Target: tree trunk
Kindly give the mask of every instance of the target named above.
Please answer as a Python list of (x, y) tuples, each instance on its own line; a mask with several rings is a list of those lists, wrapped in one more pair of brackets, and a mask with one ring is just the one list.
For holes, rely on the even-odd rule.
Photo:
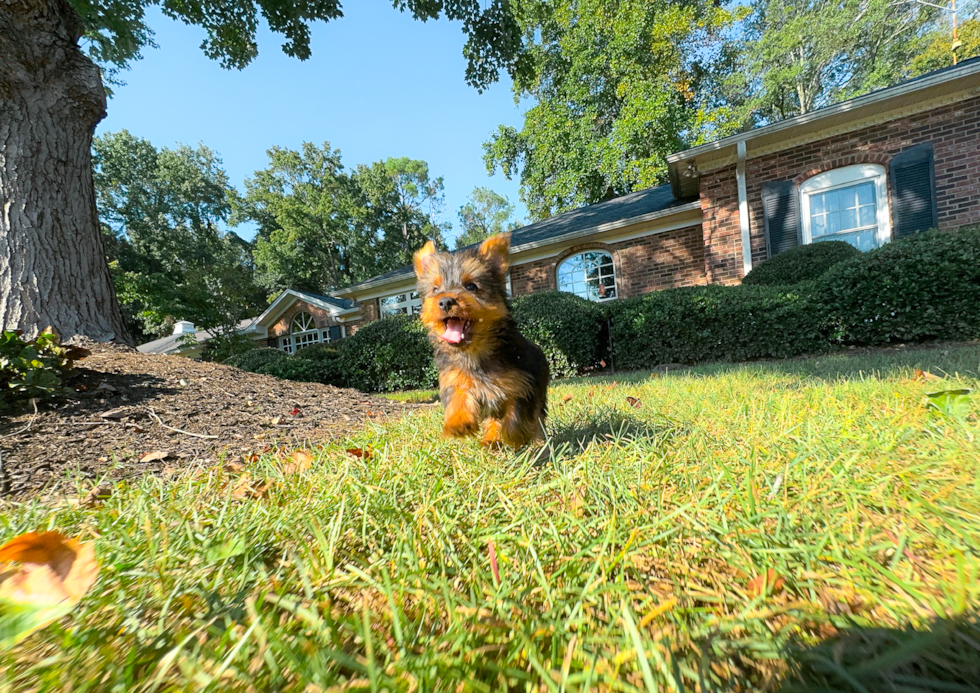
[(65, 340), (80, 334), (99, 341), (126, 341), (130, 340), (116, 298), (106, 260), (96, 211), (90, 148), (96, 125), (105, 115), (106, 97), (98, 68), (78, 48), (82, 27), (79, 17), (65, 0), (0, 0), (0, 323), (4, 329), (22, 329), (29, 337), (51, 325)]

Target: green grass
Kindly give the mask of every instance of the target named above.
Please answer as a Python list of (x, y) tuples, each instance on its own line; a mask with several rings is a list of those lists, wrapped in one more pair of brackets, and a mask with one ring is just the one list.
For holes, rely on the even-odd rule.
[(380, 396), (382, 396), (395, 401), (413, 403), (432, 403), (438, 401), (438, 392), (434, 389), (429, 390), (415, 390), (384, 393)]
[[(216, 468), (164, 480), (150, 476), (120, 488), (98, 509), (34, 503), (0, 506), (0, 536), (53, 527), (95, 542), (104, 572), (74, 613), (0, 656), (0, 688), (41, 691), (134, 690), (645, 691), (827, 690), (970, 691), (980, 678), (980, 453), (977, 397), (957, 416), (925, 408), (927, 391), (979, 386), (980, 346), (737, 366), (714, 366), (662, 377), (635, 374), (561, 382), (551, 390), (550, 447), (522, 454), (483, 452), (476, 443), (439, 440), (440, 407), (424, 408), (395, 423), (369, 422), (357, 436), (319, 449), (313, 469), (287, 475), (272, 456), (249, 463), (248, 474), (273, 483), (261, 498), (234, 499), (235, 474)], [(782, 589), (758, 596), (746, 583), (770, 569), (785, 582)], [(914, 379), (915, 366), (946, 376), (941, 383)], [(347, 454), (348, 446), (374, 450), (369, 460)], [(489, 558), (491, 542), (497, 559), (498, 582)]]

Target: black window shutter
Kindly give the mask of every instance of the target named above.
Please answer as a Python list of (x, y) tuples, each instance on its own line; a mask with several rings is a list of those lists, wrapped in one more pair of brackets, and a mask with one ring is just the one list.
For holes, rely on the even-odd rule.
[(791, 181), (773, 181), (762, 185), (762, 198), (764, 213), (764, 219), (768, 253), (770, 257), (795, 247), (801, 244), (801, 220), (798, 187)]
[(342, 335), (341, 326), (330, 326), (329, 329), (329, 341), (333, 342), (341, 339)]
[(932, 142), (927, 142), (905, 149), (892, 159), (890, 165), (890, 183), (892, 202), (893, 236), (896, 240), (937, 226), (937, 210), (935, 190), (934, 156)]

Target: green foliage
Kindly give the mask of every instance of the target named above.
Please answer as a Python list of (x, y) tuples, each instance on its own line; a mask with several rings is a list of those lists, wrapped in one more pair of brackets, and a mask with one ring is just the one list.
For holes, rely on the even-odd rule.
[(97, 205), (117, 294), (134, 334), (149, 336), (168, 334), (175, 320), (190, 320), (198, 327), (231, 339), (239, 320), (260, 312), (264, 298), (253, 282), (249, 244), (233, 233), (222, 232), (220, 227), (229, 217), (231, 187), (218, 155), (204, 146), (157, 150), (151, 143), (123, 131), (97, 137), (93, 143)]
[(461, 207), (458, 214), (463, 231), (455, 240), (455, 248), (459, 249), (482, 241), (489, 237), (518, 227), (519, 223), (512, 221), (514, 206), (507, 198), (486, 187), (476, 187), (471, 193), (466, 204)]
[(62, 383), (62, 378), (72, 367), (75, 360), (87, 354), (82, 348), (60, 345), (57, 335), (49, 331), (42, 332), (34, 340), (25, 340), (17, 331), (4, 331), (0, 336), (0, 409), (6, 408), (15, 400), (52, 397), (70, 392)]
[(432, 349), (427, 337), (425, 329), (417, 318), (412, 316), (388, 316), (363, 326), (352, 336), (341, 342), (341, 368), (350, 386), (366, 392), (383, 392), (434, 387), (437, 381), (437, 372), (433, 362)]
[[(245, 371), (272, 376), (280, 379), (304, 382), (316, 382), (324, 384), (339, 384), (335, 357), (331, 359), (324, 351), (328, 350), (336, 353), (336, 349), (323, 345), (323, 352), (320, 346), (309, 347), (300, 351), (295, 355), (290, 355), (280, 350), (272, 348), (258, 348), (227, 358), (224, 363)], [(303, 354), (308, 351), (312, 353)]]
[(761, 358), (782, 358), (824, 351), (829, 348), (827, 315), (809, 287), (804, 285), (796, 288), (753, 286), (710, 286), (673, 289), (610, 303), (611, 331), (617, 368), (630, 369), (650, 368), (667, 363), (695, 363), (711, 361), (743, 361)]
[[(942, 24), (929, 34), (927, 44), (919, 55), (914, 58), (911, 63), (911, 75), (916, 76), (952, 65), (952, 33), (949, 27)], [(980, 19), (970, 18), (959, 23), (957, 35), (961, 44), (957, 52), (960, 61), (975, 57), (980, 55)]]
[(324, 142), (320, 147), (304, 142), (301, 152), (273, 146), (268, 152), (270, 165), (245, 181), (246, 195), (235, 199), (232, 223), (251, 220), (260, 226), (253, 251), (258, 283), (272, 295), (286, 289), (321, 292), (355, 283), (410, 263), (412, 254), (430, 238), (440, 240), (442, 227), (435, 221), (443, 200), (443, 180), (430, 177), (426, 162), (404, 158), (392, 159), (348, 171), (343, 168), (340, 152)]
[(484, 146), (486, 166), (491, 173), (500, 168), (507, 177), (521, 176), (521, 196), (533, 219), (541, 219), (582, 204), (592, 203), (665, 182), (666, 155), (716, 134), (727, 134), (724, 115), (710, 91), (712, 63), (721, 32), (737, 16), (711, 0), (677, 3), (666, 0), (628, 0), (611, 4), (605, 0), (561, 0), (552, 3), (524, 0), (514, 2), (525, 41), (517, 63), (524, 71), (512, 75), (515, 100), (533, 99), (520, 129), (502, 125)]
[(571, 377), (593, 368), (605, 357), (607, 348), (606, 313), (603, 306), (567, 292), (552, 291), (519, 296), (513, 303), (512, 314), (523, 334), (542, 349), (548, 359), (553, 378)]
[(340, 347), (336, 344), (318, 344), (299, 349), (294, 356), (299, 360), (310, 363), (316, 369), (317, 381), (327, 384), (346, 385), (346, 377), (343, 371)]
[(891, 243), (831, 269), (817, 281), (817, 292), (833, 318), (841, 338), (848, 343), (869, 345), (936, 339), (964, 339), (980, 337), (980, 241), (980, 226), (952, 231), (930, 231)]
[[(286, 0), (229, 0), (219, 5), (199, 0), (69, 0), (82, 19), (89, 56), (112, 73), (123, 69), (139, 57), (143, 48), (154, 47), (152, 30), (146, 23), (146, 8), (158, 5), (169, 18), (202, 28), (207, 32), (201, 48), (208, 57), (219, 61), (224, 68), (242, 69), (258, 55), (257, 31), (261, 25), (283, 37), (282, 51), (303, 61), (310, 57), (311, 26), (318, 21), (329, 21), (343, 16), (340, 0), (315, 0), (297, 3)], [(499, 71), (512, 68), (520, 40), (519, 30), (508, 3), (494, 2), (487, 4), (477, 0), (448, 0), (441, 2), (426, 0), (392, 0), (393, 7), (421, 21), (443, 17), (461, 22), (468, 39), (462, 52), (467, 60), (466, 81), (481, 90), (496, 81)]]
[(765, 285), (769, 286), (792, 285), (817, 279), (833, 266), (860, 256), (862, 252), (844, 241), (825, 241), (797, 247), (779, 254), (755, 266), (742, 280), (742, 285)]
[(935, 8), (918, 2), (896, 3), (891, 0), (845, 0), (833, 3), (819, 2), (800, 3), (795, 0), (755, 0), (745, 28), (742, 64), (730, 74), (736, 85), (731, 94), (741, 93), (746, 125), (765, 123), (807, 112), (847, 98), (893, 84), (907, 77), (911, 60), (923, 49), (924, 35), (940, 15)]

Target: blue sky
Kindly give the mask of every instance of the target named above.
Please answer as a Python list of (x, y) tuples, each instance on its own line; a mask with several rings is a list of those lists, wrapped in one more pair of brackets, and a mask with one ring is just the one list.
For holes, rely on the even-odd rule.
[[(201, 53), (202, 30), (169, 20), (152, 7), (149, 18), (159, 48), (144, 50), (144, 57), (120, 76), (127, 84), (116, 89), (97, 134), (126, 129), (160, 147), (202, 142), (220, 154), (231, 181), (241, 189), (243, 180), (267, 165), (266, 149), (276, 145), (297, 149), (303, 141), (326, 142), (341, 150), (346, 167), (398, 155), (427, 160), (431, 175), (444, 177), (446, 206), (441, 220), (454, 223), (453, 236), (459, 231), (457, 211), (475, 186), (488, 186), (511, 199), (521, 219), (527, 214), (518, 198), (519, 182), (488, 176), (482, 158), (482, 144), (500, 124), (520, 126), (522, 119), (506, 79), (482, 94), (465, 84), (462, 49), (465, 39), (459, 24), (443, 20), (421, 24), (391, 8), (390, 0), (353, 0), (345, 4), (345, 18), (313, 26), (311, 59), (303, 62), (281, 53), (281, 38), (264, 29), (258, 36), (259, 57), (243, 71), (227, 71)], [(240, 226), (238, 233), (249, 238), (254, 231)]]

